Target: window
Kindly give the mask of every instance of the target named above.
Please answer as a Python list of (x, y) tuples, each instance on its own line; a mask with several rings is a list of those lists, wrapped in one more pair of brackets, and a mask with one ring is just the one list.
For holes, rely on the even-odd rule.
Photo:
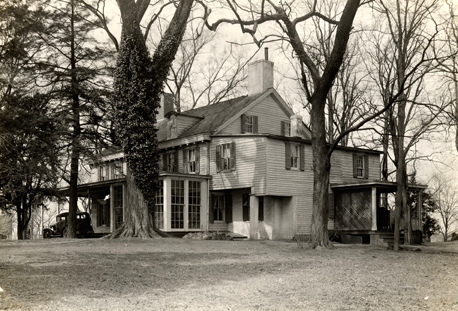
[(102, 204), (99, 204), (97, 211), (97, 226), (110, 226), (110, 199), (106, 199), (108, 200), (97, 200)]
[(156, 194), (155, 201), (156, 199), (155, 206), (155, 215), (154, 219), (156, 227), (159, 229), (164, 229), (164, 191), (163, 186), (164, 188), (164, 184), (163, 180), (159, 180), (158, 183), (158, 190)]
[(225, 198), (224, 194), (212, 194), (213, 214), (213, 221), (225, 221)]
[(242, 114), (242, 133), (258, 133), (258, 117), (256, 116)]
[(183, 229), (184, 227), (184, 180), (172, 180), (171, 187), (171, 229)]
[(368, 178), (369, 169), (368, 164), (368, 156), (364, 154), (353, 154), (353, 174), (355, 178)]
[(243, 217), (243, 221), (250, 221), (250, 195), (247, 193), (246, 193), (242, 195), (242, 199)]
[(216, 146), (216, 156), (217, 172), (223, 171), (234, 170), (235, 170), (235, 154), (236, 156), (235, 144), (233, 141), (232, 143), (228, 143)]
[(201, 196), (201, 183), (197, 181), (189, 181), (188, 196), (188, 225), (189, 229), (200, 229), (200, 218)]
[(287, 121), (281, 121), (281, 134), (282, 136), (286, 136), (290, 137), (291, 135), (291, 124), (289, 120)]
[(167, 172), (177, 172), (178, 170), (178, 155), (177, 151), (173, 152), (163, 153), (162, 160), (163, 170)]
[(114, 162), (111, 166), (112, 170), (112, 178), (115, 179), (121, 178), (124, 177), (123, 170), (123, 163), (120, 161), (116, 161), (118, 162)]
[(285, 145), (285, 163), (286, 169), (290, 170), (293, 169), (297, 170), (298, 169), (303, 170), (301, 171), (305, 170), (304, 150), (302, 145), (288, 142), (286, 142)]
[(197, 148), (194, 148), (190, 149), (185, 149), (184, 152), (184, 162), (185, 172), (193, 174), (194, 173), (199, 173), (199, 149)]

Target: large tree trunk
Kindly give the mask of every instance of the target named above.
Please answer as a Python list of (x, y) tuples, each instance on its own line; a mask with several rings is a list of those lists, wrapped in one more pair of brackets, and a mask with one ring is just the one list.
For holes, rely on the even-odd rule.
[(136, 187), (134, 177), (130, 169), (127, 169), (126, 180), (126, 200), (124, 224), (121, 227), (111, 234), (106, 237), (108, 238), (131, 237), (148, 238), (154, 238), (163, 236), (158, 229), (154, 227), (153, 214), (138, 187)]
[(330, 171), (330, 160), (328, 154), (328, 149), (326, 140), (325, 115), (324, 108), (325, 100), (325, 96), (319, 97), (317, 95), (312, 103), (311, 117), (314, 122), (312, 122), (312, 141), (313, 163), (313, 171), (314, 175), (313, 184), (313, 210), (311, 232), (311, 248), (319, 247), (332, 248), (332, 245), (330, 241), (327, 227), (328, 221), (329, 205), (328, 194)]

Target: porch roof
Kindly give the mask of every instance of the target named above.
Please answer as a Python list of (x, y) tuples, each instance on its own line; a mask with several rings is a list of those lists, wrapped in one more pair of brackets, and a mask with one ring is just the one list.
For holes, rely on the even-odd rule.
[[(375, 187), (381, 192), (385, 193), (396, 192), (397, 188), (397, 183), (388, 181), (362, 181), (360, 182), (338, 183), (331, 183), (330, 187), (333, 190), (348, 190), (366, 188), (370, 188)], [(408, 184), (408, 188), (412, 190), (417, 191), (422, 190), (427, 188), (427, 185), (417, 184)]]
[[(103, 190), (109, 189), (110, 185), (123, 183), (127, 182), (125, 177), (122, 178), (112, 179), (104, 181), (93, 182), (91, 183), (79, 184), (77, 187), (77, 193), (78, 197), (88, 197), (89, 193), (93, 193)], [(69, 196), (69, 192), (70, 188), (69, 187), (66, 187), (58, 189), (58, 193), (62, 195), (63, 196)]]

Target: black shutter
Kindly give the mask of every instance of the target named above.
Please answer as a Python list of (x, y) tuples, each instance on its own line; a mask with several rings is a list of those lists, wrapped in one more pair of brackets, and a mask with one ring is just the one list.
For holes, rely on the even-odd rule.
[(225, 195), (225, 219), (226, 223), (230, 223), (233, 222), (232, 211), (232, 194), (228, 193), (226, 194)]
[(168, 171), (167, 155), (168, 154), (164, 153), (162, 155), (162, 170), (164, 171)]
[(292, 169), (291, 168), (291, 144), (289, 142), (285, 142), (285, 168), (288, 170)]
[(175, 150), (174, 155), (173, 172), (178, 172), (178, 150), (179, 149)]
[(231, 170), (235, 170), (236, 164), (236, 147), (235, 142), (233, 142), (231, 143), (230, 158), (230, 168)]
[(367, 179), (369, 178), (369, 166), (368, 155), (364, 155), (363, 160), (364, 158), (364, 178)]
[(254, 116), (252, 117), (253, 123), (253, 133), (258, 133), (258, 116)]
[(300, 169), (301, 171), (305, 171), (305, 149), (304, 151), (305, 146), (304, 145), (300, 145), (300, 155), (299, 159), (300, 163)]
[(183, 163), (184, 171), (185, 173), (189, 173), (188, 168), (188, 151), (189, 150), (185, 149), (183, 151)]
[(242, 134), (246, 132), (246, 116), (247, 115), (243, 114), (241, 116), (241, 132)]
[(196, 159), (195, 168), (195, 173), (198, 174), (200, 173), (200, 150), (199, 146), (196, 146), (195, 153), (195, 161)]
[(221, 170), (221, 145), (217, 145), (216, 148), (216, 168), (217, 172), (220, 172)]
[(287, 121), (281, 121), (281, 136), (286, 136), (286, 127), (285, 122)]

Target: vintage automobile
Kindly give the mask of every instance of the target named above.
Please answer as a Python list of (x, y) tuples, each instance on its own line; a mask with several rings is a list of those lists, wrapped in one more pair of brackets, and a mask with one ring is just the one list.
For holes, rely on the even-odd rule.
[[(54, 236), (58, 236), (67, 237), (67, 224), (68, 212), (64, 212), (56, 216), (56, 223), (49, 228), (45, 228), (43, 231), (43, 238), (50, 238)], [(77, 236), (87, 237), (95, 233), (94, 232), (91, 223), (91, 218), (89, 213), (85, 212), (77, 212), (76, 219), (76, 227), (77, 233), (76, 231)]]

